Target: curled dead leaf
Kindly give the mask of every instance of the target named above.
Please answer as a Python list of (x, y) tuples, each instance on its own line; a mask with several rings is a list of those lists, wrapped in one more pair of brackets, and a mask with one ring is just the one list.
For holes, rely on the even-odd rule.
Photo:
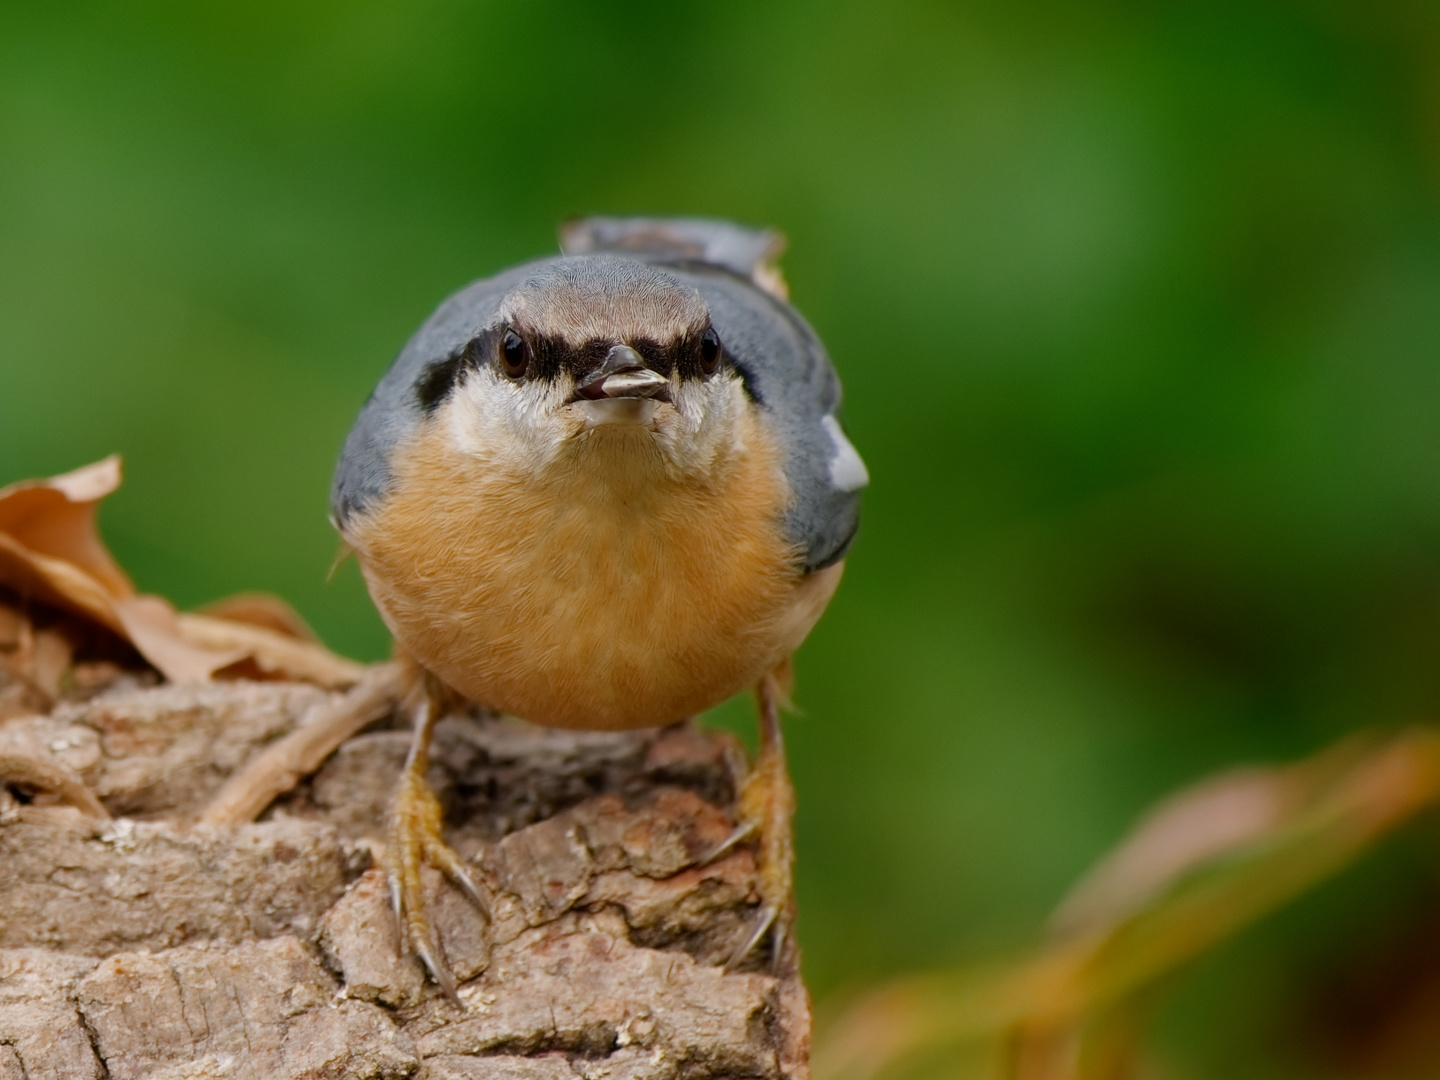
[[(311, 681), (332, 689), (353, 685), (364, 669), (320, 646), (298, 616), (278, 599), (249, 595), (218, 604), (209, 615), (180, 615), (164, 598), (139, 593), (101, 540), (95, 522), (97, 503), (120, 485), (120, 458), (113, 456), (51, 479), (21, 482), (0, 489), (0, 587), (11, 591), (25, 604), (38, 603), (63, 610), (107, 629), (127, 641), (168, 680), (179, 683), (205, 681), (232, 669), (244, 674)], [(32, 679), (51, 697), (70, 659), (69, 651), (36, 640), (43, 651)]]
[(233, 673), (266, 678), (287, 678), (307, 681), (332, 689), (348, 687), (358, 681), (365, 669), (362, 665), (333, 653), (317, 642), (302, 640), (269, 627), (198, 614), (181, 613), (177, 617), (177, 630), (181, 638), (192, 646), (227, 654), (237, 652), (241, 654), (225, 670), (226, 675), (238, 664), (255, 669)]
[(271, 630), (301, 641), (318, 642), (319, 638), (299, 614), (288, 604), (271, 594), (248, 592), (233, 595), (203, 606), (195, 614), (234, 623), (241, 623)]

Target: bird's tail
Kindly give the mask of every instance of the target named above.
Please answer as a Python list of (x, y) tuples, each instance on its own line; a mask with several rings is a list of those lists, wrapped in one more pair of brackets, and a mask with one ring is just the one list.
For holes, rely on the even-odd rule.
[(755, 285), (782, 300), (788, 300), (788, 288), (776, 262), (788, 243), (784, 235), (774, 230), (750, 228), (718, 220), (683, 218), (628, 218), (590, 217), (569, 219), (560, 226), (561, 249), (566, 255), (612, 252), (663, 260), (696, 261), (718, 266), (750, 279)]

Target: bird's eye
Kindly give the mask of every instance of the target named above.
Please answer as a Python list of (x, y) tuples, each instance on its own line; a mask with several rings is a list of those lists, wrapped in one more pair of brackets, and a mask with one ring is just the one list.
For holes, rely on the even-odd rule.
[(501, 346), (501, 362), (506, 375), (514, 380), (524, 376), (529, 364), (529, 350), (523, 339), (513, 331), (507, 331), (502, 339)]
[(721, 351), (720, 341), (715, 331), (711, 328), (706, 330), (700, 339), (700, 348), (701, 366), (704, 373), (708, 375), (714, 373), (719, 367)]

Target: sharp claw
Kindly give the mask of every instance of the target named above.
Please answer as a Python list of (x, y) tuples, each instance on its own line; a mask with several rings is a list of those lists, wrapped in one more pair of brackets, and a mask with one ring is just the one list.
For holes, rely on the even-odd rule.
[(436, 954), (439, 949), (432, 948), (432, 943), (416, 933), (413, 945), (415, 951), (435, 982), (439, 986), (448, 1001), (463, 1008), (463, 1004), (459, 998), (455, 979), (447, 964), (438, 960)]
[(488, 903), (471, 877), (462, 862), (453, 850), (443, 844), (427, 845), (427, 854), (432, 864), (436, 866), (458, 887), (465, 892), (487, 921), (492, 921)]
[(386, 876), (389, 889), (396, 936), (396, 952), (398, 957), (404, 958), (408, 936), (404, 918), (404, 909), (399, 876), (392, 870), (387, 870)]
[(488, 903), (468, 873), (458, 864), (446, 870), (447, 874), (468, 896), (475, 905), (487, 922), (492, 920)]
[(752, 822), (739, 827), (728, 837), (700, 859), (696, 865), (703, 866), (709, 865), (758, 832), (758, 823)]
[(767, 905), (761, 909), (757, 919), (750, 932), (724, 965), (724, 970), (728, 972), (733, 970), (745, 960), (775, 922), (779, 914), (779, 908)]
[(771, 940), (770, 972), (777, 973), (781, 970), (781, 963), (788, 936), (788, 929), (787, 920), (778, 917), (774, 922), (774, 927)]

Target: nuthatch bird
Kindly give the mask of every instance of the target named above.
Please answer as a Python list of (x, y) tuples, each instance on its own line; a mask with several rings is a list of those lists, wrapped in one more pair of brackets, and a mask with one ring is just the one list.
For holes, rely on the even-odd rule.
[(385, 858), (395, 904), (415, 952), (451, 997), (455, 986), (426, 910), (419, 873), (428, 860), (484, 906), (459, 857), (440, 840), (441, 810), (425, 779), (429, 742), (447, 689), (492, 709), (551, 727), (614, 730), (678, 722), (753, 686), (761, 718), (761, 752), (740, 794), (738, 839), (757, 840), (761, 906), (736, 961), (770, 932), (777, 957), (791, 918), (791, 792), (778, 720), (791, 657), (821, 615), (839, 582), (868, 474), (839, 423), (840, 383), (815, 333), (791, 306), (772, 260), (784, 243), (780, 236), (715, 221), (594, 219), (572, 222), (562, 230), (562, 255), (519, 266), (457, 292), (415, 333), (363, 408), (340, 456), (332, 493), (333, 520), (358, 562), (381, 616), (417, 672), (413, 744), (393, 806)]

